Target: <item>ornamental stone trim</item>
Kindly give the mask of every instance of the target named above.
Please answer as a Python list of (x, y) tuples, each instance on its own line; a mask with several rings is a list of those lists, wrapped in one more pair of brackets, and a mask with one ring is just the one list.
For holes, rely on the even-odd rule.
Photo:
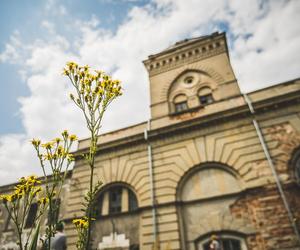
[(215, 42), (204, 45), (191, 48), (185, 51), (181, 51), (173, 54), (171, 56), (167, 56), (160, 59), (153, 59), (152, 62), (151, 57), (147, 63), (146, 63), (149, 74), (151, 76), (176, 68), (180, 67), (187, 64), (217, 55), (226, 52), (225, 44), (221, 41), (215, 41)]

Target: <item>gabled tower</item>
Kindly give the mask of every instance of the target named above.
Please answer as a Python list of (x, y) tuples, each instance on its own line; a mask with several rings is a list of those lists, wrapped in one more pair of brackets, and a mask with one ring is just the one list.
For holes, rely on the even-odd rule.
[[(181, 41), (161, 52), (150, 56), (144, 63), (148, 71), (150, 80), (151, 110), (151, 116), (152, 120), (184, 113), (199, 111), (206, 115), (214, 111), (206, 106), (237, 96), (241, 94), (233, 71), (230, 62), (225, 33), (217, 33), (210, 35)], [(207, 111), (203, 112), (204, 108)]]

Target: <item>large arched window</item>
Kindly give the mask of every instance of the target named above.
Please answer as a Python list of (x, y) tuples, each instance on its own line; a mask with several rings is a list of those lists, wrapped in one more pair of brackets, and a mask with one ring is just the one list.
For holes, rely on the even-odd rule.
[(184, 179), (181, 188), (181, 195), (180, 199), (183, 201), (188, 201), (217, 196), (233, 193), (238, 193), (241, 189), (240, 183), (237, 178), (229, 171), (223, 169), (213, 165), (209, 167), (203, 167), (195, 170)]
[(95, 211), (97, 216), (102, 216), (121, 213), (134, 211), (138, 209), (138, 204), (137, 199), (133, 191), (130, 189), (122, 185), (114, 185), (110, 187), (103, 190), (98, 197), (97, 201), (95, 204)]
[[(189, 245), (194, 245), (196, 250), (205, 250), (209, 249), (211, 232), (218, 232), (218, 242), (222, 250), (243, 250), (247, 249), (243, 238), (247, 231), (248, 222), (242, 218), (238, 218), (232, 213), (231, 206), (235, 204), (243, 187), (243, 183), (236, 171), (228, 166), (220, 163), (211, 162), (196, 166), (188, 171), (181, 180), (177, 188), (177, 198), (180, 203), (178, 211), (181, 227), (181, 234), (184, 244)], [(223, 234), (223, 232), (229, 232), (234, 230), (234, 234)]]

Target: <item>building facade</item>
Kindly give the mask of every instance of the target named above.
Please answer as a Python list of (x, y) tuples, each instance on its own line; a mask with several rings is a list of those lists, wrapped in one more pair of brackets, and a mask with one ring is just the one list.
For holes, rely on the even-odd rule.
[[(237, 81), (231, 66), (225, 34), (220, 32), (211, 35), (179, 42), (162, 52), (149, 57), (144, 63), (149, 75), (151, 103), (151, 117), (149, 121), (101, 135), (99, 141), (99, 147), (96, 160), (95, 179), (103, 181), (104, 185), (100, 191), (95, 206), (97, 217), (92, 229), (93, 249), (160, 249), (207, 250), (211, 242), (211, 236), (216, 237), (223, 250), (277, 249), (282, 250), (300, 249), (299, 227), (300, 207), (300, 80), (297, 79), (253, 92), (246, 95), (241, 94)], [(61, 218), (65, 221), (69, 249), (75, 249), (76, 230), (70, 221), (82, 215), (81, 204), (89, 185), (89, 168), (80, 155), (87, 150), (89, 139), (79, 141), (75, 165), (66, 185), (66, 198), (62, 200)], [(0, 241), (5, 246), (8, 233), (5, 229), (5, 214), (2, 209)]]

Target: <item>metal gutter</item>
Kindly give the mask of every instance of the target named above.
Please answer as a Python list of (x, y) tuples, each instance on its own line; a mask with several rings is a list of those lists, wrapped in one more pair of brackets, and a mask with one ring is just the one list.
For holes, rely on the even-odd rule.
[(157, 224), (156, 217), (157, 211), (156, 213), (155, 198), (154, 186), (153, 169), (152, 151), (152, 147), (149, 140), (148, 135), (148, 131), (152, 130), (151, 129), (151, 122), (152, 121), (148, 120), (147, 127), (144, 132), (144, 138), (147, 143), (148, 155), (148, 166), (150, 182), (150, 190), (151, 200), (152, 214), (153, 234), (153, 246), (156, 246), (157, 242)]

